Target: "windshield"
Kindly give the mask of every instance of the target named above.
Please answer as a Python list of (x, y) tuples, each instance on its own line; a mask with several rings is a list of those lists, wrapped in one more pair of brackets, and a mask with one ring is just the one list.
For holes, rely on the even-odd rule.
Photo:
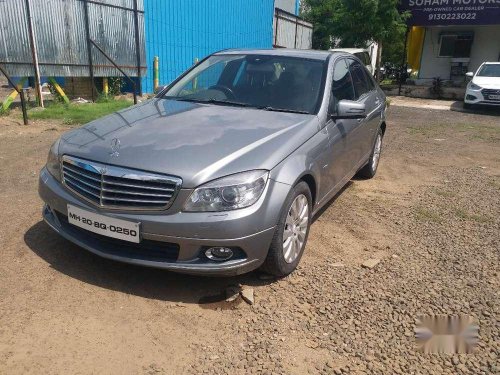
[(325, 62), (294, 57), (257, 55), (216, 55), (210, 57), (197, 66), (168, 90), (162, 97), (171, 99), (210, 103), (220, 105), (246, 106), (270, 110), (315, 114), (319, 104)]
[(477, 76), (494, 77), (500, 77), (500, 64), (484, 64), (481, 68), (477, 74)]

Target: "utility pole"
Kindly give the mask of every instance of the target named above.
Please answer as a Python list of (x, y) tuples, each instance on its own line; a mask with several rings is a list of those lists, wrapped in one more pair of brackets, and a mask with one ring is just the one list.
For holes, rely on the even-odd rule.
[(33, 23), (32, 18), (30, 6), (30, 0), (25, 0), (26, 6), (26, 11), (28, 23), (28, 28), (32, 57), (34, 68), (35, 84), (36, 94), (38, 99), (39, 105), (43, 108), (44, 106), (41, 88), (40, 77), (39, 65), (36, 44), (36, 39), (34, 33)]

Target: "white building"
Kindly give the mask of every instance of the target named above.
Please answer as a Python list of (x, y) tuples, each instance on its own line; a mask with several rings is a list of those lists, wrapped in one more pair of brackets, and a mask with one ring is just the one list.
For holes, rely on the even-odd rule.
[(466, 82), (465, 75), (468, 71), (474, 71), (485, 61), (500, 61), (500, 0), (403, 0), (402, 9), (410, 11), (412, 15), (409, 21), (411, 28), (408, 44), (408, 63), (413, 72), (417, 84), (427, 84), (432, 82), (434, 78), (438, 77), (445, 81), (456, 83), (462, 83)]

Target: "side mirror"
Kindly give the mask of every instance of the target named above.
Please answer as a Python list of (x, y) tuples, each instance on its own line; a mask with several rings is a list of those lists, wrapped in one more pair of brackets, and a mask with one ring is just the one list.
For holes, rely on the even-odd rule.
[(336, 112), (331, 114), (331, 118), (335, 120), (336, 119), (361, 119), (366, 117), (366, 107), (364, 103), (359, 103), (354, 101), (348, 100), (342, 100), (338, 102)]
[(467, 72), (466, 75), (467, 78), (473, 78), (474, 74), (473, 72)]
[(164, 85), (160, 85), (156, 88), (155, 93), (156, 94), (157, 94), (165, 89), (167, 87)]

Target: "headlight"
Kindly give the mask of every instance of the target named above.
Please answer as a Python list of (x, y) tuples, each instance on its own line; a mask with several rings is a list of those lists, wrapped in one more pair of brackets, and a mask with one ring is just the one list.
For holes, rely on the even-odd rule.
[(60, 181), (61, 177), (59, 176), (61, 175), (60, 170), (60, 163), (58, 151), (59, 145), (59, 138), (51, 147), (48, 156), (47, 160), (46, 167), (50, 174), (55, 178)]
[(483, 89), (479, 86), (471, 82), (469, 85), (469, 88), (473, 90), (479, 90)]
[(264, 170), (256, 170), (236, 174), (213, 181), (195, 189), (189, 198), (184, 208), (185, 211), (224, 211), (237, 209), (247, 207), (255, 203), (263, 193), (268, 178), (269, 172)]

